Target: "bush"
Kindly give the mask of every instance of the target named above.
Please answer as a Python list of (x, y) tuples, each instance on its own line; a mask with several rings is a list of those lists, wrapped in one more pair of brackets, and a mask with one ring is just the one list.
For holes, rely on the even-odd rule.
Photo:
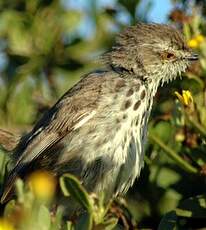
[[(60, 186), (66, 200), (72, 197), (87, 211), (76, 218), (68, 220), (64, 218), (61, 206), (55, 207), (55, 193), (45, 195), (40, 199), (37, 194), (42, 190), (35, 192), (35, 176), (43, 180), (43, 184), (48, 182), (55, 191), (57, 181), (45, 172), (40, 172), (29, 179), (33, 184), (33, 190), (29, 183), (18, 180), (16, 185), (17, 199), (9, 202), (6, 207), (2, 207), (2, 217), (0, 221), (0, 228), (5, 229), (95, 229), (133, 229), (137, 228), (166, 229), (189, 229), (205, 227), (206, 205), (205, 193), (206, 189), (205, 177), (206, 171), (206, 146), (205, 142), (206, 134), (206, 100), (205, 93), (206, 85), (205, 81), (206, 67), (205, 9), (201, 1), (193, 1), (195, 5), (189, 5), (187, 1), (175, 1), (174, 9), (170, 14), (170, 23), (175, 25), (182, 30), (190, 47), (199, 54), (200, 59), (187, 72), (182, 78), (160, 88), (153, 109), (149, 125), (149, 139), (146, 150), (145, 165), (140, 177), (125, 198), (119, 198), (105, 206), (102, 201), (102, 197), (98, 198), (88, 194), (77, 179), (70, 175), (65, 175), (60, 178)], [(133, 24), (140, 19), (146, 21), (150, 5), (145, 10), (144, 14), (136, 10), (142, 1), (129, 1), (119, 0), (112, 7), (99, 6), (99, 1), (87, 1), (83, 9), (73, 6), (65, 1), (55, 1), (51, 0), (43, 1), (36, 0), (30, 1), (10, 1), (2, 0), (0, 4), (0, 67), (1, 74), (0, 81), (0, 125), (16, 133), (26, 132), (49, 106), (84, 74), (100, 65), (92, 60), (111, 47), (115, 32), (119, 31), (128, 24)], [(9, 154), (2, 149), (0, 157), (1, 168), (0, 175), (1, 188), (6, 175)], [(37, 183), (37, 189), (42, 187)], [(14, 144), (17, 139), (13, 138)]]

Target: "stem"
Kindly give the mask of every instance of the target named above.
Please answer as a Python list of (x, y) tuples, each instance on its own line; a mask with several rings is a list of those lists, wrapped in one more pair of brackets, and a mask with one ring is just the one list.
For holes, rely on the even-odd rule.
[(173, 150), (169, 147), (160, 139), (156, 136), (152, 134), (149, 134), (149, 139), (163, 149), (167, 155), (171, 158), (182, 168), (186, 171), (190, 173), (196, 174), (198, 173), (198, 169), (194, 167), (184, 160)]

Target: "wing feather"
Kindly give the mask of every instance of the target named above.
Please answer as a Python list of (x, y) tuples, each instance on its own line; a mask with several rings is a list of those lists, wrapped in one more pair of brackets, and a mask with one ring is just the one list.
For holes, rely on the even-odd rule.
[(98, 76), (92, 76), (88, 75), (88, 76), (84, 78), (66, 93), (40, 120), (36, 125), (32, 131), (24, 138), (20, 142), (14, 154), (16, 159), (15, 165), (13, 169), (10, 173), (6, 182), (5, 187), (3, 194), (1, 198), (1, 203), (3, 203), (7, 200), (10, 193), (12, 189), (14, 183), (21, 169), (45, 152), (50, 148), (56, 144), (73, 130), (80, 128), (91, 119), (95, 115), (98, 102), (99, 98), (101, 95), (101, 87), (102, 83), (105, 79)]

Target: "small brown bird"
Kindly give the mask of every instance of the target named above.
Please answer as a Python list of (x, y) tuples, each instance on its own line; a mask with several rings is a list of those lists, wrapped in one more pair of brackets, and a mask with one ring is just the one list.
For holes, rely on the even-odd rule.
[(60, 99), (40, 120), (35, 126), (32, 131), (22, 138), (17, 147), (14, 154), (14, 166), (9, 175), (2, 197), (1, 202), (6, 200), (17, 177), (24, 177), (30, 172), (37, 169), (44, 169), (52, 171), (55, 175), (59, 176), (65, 173), (71, 173), (77, 176), (89, 192), (98, 193), (103, 190), (107, 198), (120, 193), (125, 193), (138, 176), (143, 165), (144, 151), (148, 121), (153, 102), (153, 98), (159, 85), (174, 79), (183, 72), (192, 61), (197, 60), (198, 57), (189, 50), (181, 34), (171, 26), (156, 24), (140, 24), (129, 27), (118, 36), (112, 50), (101, 57), (106, 66), (105, 70), (92, 72), (83, 78), (67, 92)]

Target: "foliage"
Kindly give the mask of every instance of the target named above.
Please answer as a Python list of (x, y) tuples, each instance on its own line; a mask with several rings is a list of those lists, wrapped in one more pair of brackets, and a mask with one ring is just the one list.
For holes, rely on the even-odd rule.
[[(204, 5), (199, 1), (193, 1), (194, 5), (189, 5), (187, 1), (174, 1), (174, 9), (169, 15), (170, 23), (174, 24), (182, 30), (190, 47), (199, 54), (200, 60), (193, 65), (182, 78), (162, 87), (159, 91), (155, 103), (149, 125), (149, 140), (146, 151), (145, 166), (138, 180), (128, 193), (127, 197), (112, 201), (106, 206), (102, 204), (103, 196), (98, 198), (87, 193), (78, 180), (71, 175), (64, 175), (60, 180), (61, 193), (64, 198), (64, 203), (70, 203), (71, 196), (77, 203), (81, 213), (78, 218), (65, 218), (61, 204), (55, 208), (56, 198), (54, 194), (48, 195), (48, 199), (41, 199), (36, 194), (42, 190), (32, 190), (28, 183), (18, 181), (16, 185), (17, 199), (9, 202), (1, 211), (3, 216), (0, 220), (0, 228), (5, 229), (98, 229), (133, 229), (137, 228), (164, 229), (189, 229), (205, 227), (206, 205), (205, 191), (206, 187), (205, 179), (206, 171), (206, 99), (205, 95), (206, 83), (206, 25)], [(110, 6), (100, 5), (100, 1), (90, 0), (84, 2), (85, 7), (81, 8), (73, 6), (72, 1), (46, 0), (15, 0), (11, 1), (0, 0), (0, 126), (18, 133), (26, 132), (49, 106), (84, 74), (100, 65), (93, 61), (102, 53), (110, 48), (115, 34), (128, 24), (133, 24), (140, 19), (148, 20), (138, 8), (143, 1), (128, 1), (120, 0)], [(7, 174), (7, 164), (9, 157), (7, 152), (0, 150), (0, 185)], [(149, 11), (150, 3), (144, 13)], [(81, 212), (82, 208), (88, 212)], [(48, 183), (53, 186), (52, 180)]]

